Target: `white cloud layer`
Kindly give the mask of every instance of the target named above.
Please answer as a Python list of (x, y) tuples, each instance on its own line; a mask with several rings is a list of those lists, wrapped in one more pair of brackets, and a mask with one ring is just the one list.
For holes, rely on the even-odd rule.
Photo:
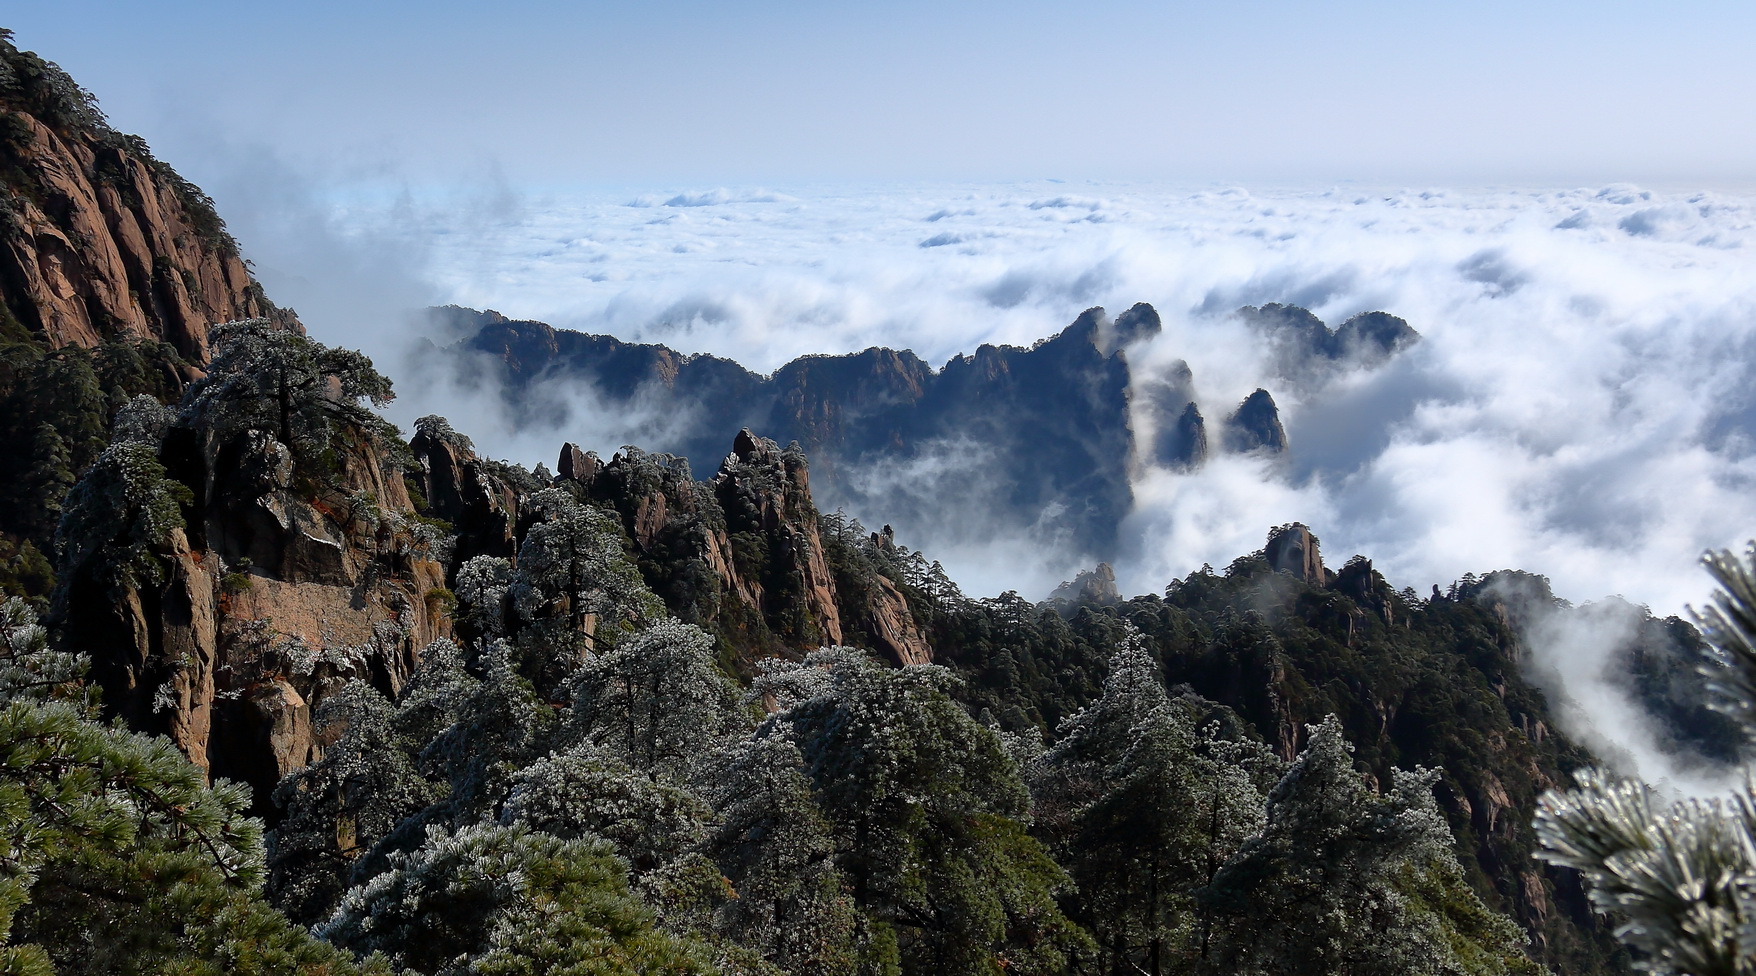
[[(1673, 613), (1708, 589), (1693, 563), (1703, 548), (1736, 545), (1756, 533), (1756, 260), (1756, 197), (1655, 191), (1625, 186), (1554, 191), (1180, 189), (1141, 184), (1065, 185), (1047, 183), (993, 186), (718, 188), (526, 199), (496, 223), (475, 210), (451, 224), (443, 207), (354, 205), (337, 218), (354, 232), (419, 254), (436, 298), (594, 332), (723, 355), (764, 371), (805, 353), (846, 352), (874, 345), (911, 348), (934, 363), (987, 341), (1025, 344), (1063, 328), (1085, 306), (1152, 302), (1165, 318), (1166, 334), (1133, 356), (1142, 372), (1187, 359), (1210, 424), (1260, 384), (1277, 395), (1293, 448), (1284, 465), (1222, 458), (1192, 477), (1142, 470), (1120, 583), (1135, 593), (1259, 547), (1267, 526), (1297, 519), (1314, 526), (1332, 563), (1363, 552), (1398, 586), (1445, 583), (1467, 572), (1516, 567), (1551, 576), (1559, 593), (1578, 602), (1614, 593)], [(1426, 340), (1391, 366), (1303, 391), (1275, 378), (1263, 346), (1223, 314), (1244, 303), (1305, 304), (1334, 325), (1357, 312), (1379, 308), (1407, 318)], [(948, 569), (979, 593), (1014, 586), (1029, 592), (1073, 572), (1085, 555), (1020, 541), (946, 553)], [(548, 460), (557, 439), (632, 435), (653, 427), (595, 415), (587, 430), (521, 438), (523, 461)], [(411, 410), (458, 411), (403, 379)], [(898, 524), (905, 541), (933, 552), (944, 548)], [(870, 522), (897, 521), (886, 512), (858, 512)]]

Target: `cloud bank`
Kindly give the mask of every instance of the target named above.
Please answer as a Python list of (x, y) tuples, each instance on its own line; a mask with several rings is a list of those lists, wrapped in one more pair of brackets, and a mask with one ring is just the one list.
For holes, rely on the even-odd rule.
[[(1209, 419), (1263, 385), (1277, 396), (1293, 447), (1282, 464), (1223, 457), (1193, 476), (1141, 469), (1120, 583), (1134, 593), (1261, 546), (1266, 526), (1298, 519), (1316, 528), (1332, 561), (1365, 552), (1397, 586), (1445, 583), (1467, 573), (1514, 566), (1550, 576), (1559, 594), (1579, 602), (1617, 593), (1668, 614), (1705, 595), (1707, 581), (1693, 566), (1699, 552), (1756, 536), (1756, 261), (1756, 197), (1615, 186), (1567, 190), (1199, 189), (1124, 184), (711, 189), (530, 198), (499, 223), (402, 198), (336, 210), (337, 226), (417, 255), (434, 297), (578, 329), (726, 356), (763, 371), (803, 354), (907, 346), (935, 363), (984, 342), (1028, 343), (1062, 328), (1085, 306), (1153, 302), (1167, 330), (1131, 360), (1146, 375), (1186, 359)], [(1225, 314), (1240, 305), (1279, 301), (1305, 305), (1334, 325), (1360, 311), (1383, 309), (1408, 319), (1425, 340), (1385, 369), (1343, 374), (1315, 387), (1279, 377), (1265, 344)], [(996, 560), (979, 551), (943, 553), (949, 569), (978, 593), (1070, 577), (1083, 555), (1022, 539)], [(546, 459), (564, 435), (613, 451), (615, 437), (652, 428), (586, 412), (588, 429), (528, 437), (529, 463)], [(404, 379), (405, 398), (469, 421)], [(872, 522), (899, 521), (888, 512), (856, 512)], [(934, 552), (932, 536), (904, 540)]]

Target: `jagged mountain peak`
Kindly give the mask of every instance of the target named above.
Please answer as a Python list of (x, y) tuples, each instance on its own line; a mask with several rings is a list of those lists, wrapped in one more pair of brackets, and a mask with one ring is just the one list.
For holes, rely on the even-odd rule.
[[(1222, 437), (1209, 433), (1188, 364), (1136, 366), (1126, 350), (1164, 335), (1161, 316), (1151, 305), (1139, 302), (1112, 320), (1101, 306), (1084, 310), (1067, 327), (1027, 347), (986, 343), (935, 368), (910, 351), (875, 347), (849, 354), (803, 356), (764, 376), (718, 356), (681, 354), (663, 345), (631, 343), (455, 307), (434, 311), (441, 331), (463, 336), (436, 368), (452, 368), (463, 383), (481, 382), (482, 354), (520, 425), (567, 427), (569, 398), (544, 393), (583, 385), (608, 405), (665, 415), (669, 440), (651, 445), (708, 470), (718, 463), (725, 443), (744, 427), (772, 432), (782, 441), (796, 441), (814, 461), (825, 500), (953, 539), (976, 523), (1014, 531), (1045, 530), (1097, 560), (1118, 553), (1118, 526), (1131, 505), (1130, 468), (1141, 461), (1184, 473), (1198, 470), (1213, 450), (1282, 453), (1290, 447), (1273, 396), (1263, 389), (1226, 415)], [(1393, 352), (1406, 342), (1392, 316), (1361, 316), (1334, 333), (1303, 308), (1268, 306), (1239, 313), (1293, 323), (1282, 328), (1315, 335), (1306, 354), (1331, 364), (1348, 349), (1379, 342)], [(980, 479), (957, 474), (951, 457), (972, 459)]]

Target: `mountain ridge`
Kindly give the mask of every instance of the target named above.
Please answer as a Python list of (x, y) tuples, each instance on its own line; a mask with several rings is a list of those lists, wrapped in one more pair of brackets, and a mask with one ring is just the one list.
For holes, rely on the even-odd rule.
[[(664, 416), (666, 431), (650, 448), (683, 456), (702, 469), (716, 464), (725, 441), (746, 426), (785, 442), (795, 441), (812, 457), (825, 500), (923, 531), (926, 524), (954, 532), (980, 512), (1003, 532), (1036, 532), (1095, 561), (1115, 559), (1124, 545), (1118, 529), (1132, 505), (1132, 474), (1143, 463), (1189, 473), (1215, 452), (1282, 454), (1290, 447), (1273, 397), (1265, 388), (1213, 415), (1226, 418), (1210, 436), (1186, 362), (1163, 374), (1142, 374), (1128, 353), (1163, 334), (1158, 312), (1141, 302), (1112, 319), (1100, 308), (1087, 309), (1063, 330), (1027, 346), (984, 344), (935, 368), (911, 351), (875, 346), (858, 352), (800, 356), (764, 376), (714, 353), (680, 354), (661, 344), (634, 343), (455, 306), (431, 310), (437, 331), (463, 336), (429, 361), (465, 386), (495, 383), (516, 426), (565, 428), (570, 407), (563, 392), (585, 389), (607, 406)], [(1286, 384), (1307, 384), (1329, 369), (1379, 366), (1419, 338), (1407, 323), (1381, 312), (1355, 316), (1333, 332), (1304, 309), (1274, 305), (1241, 309), (1240, 314), (1281, 350)], [(939, 455), (956, 458), (967, 473), (936, 481)], [(937, 507), (961, 498), (969, 508), (948, 519), (926, 510), (929, 496)]]

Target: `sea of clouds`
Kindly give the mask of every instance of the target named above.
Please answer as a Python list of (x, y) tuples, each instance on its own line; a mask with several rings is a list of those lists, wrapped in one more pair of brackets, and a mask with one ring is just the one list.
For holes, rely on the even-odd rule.
[[(1255, 190), (1040, 183), (1024, 185), (684, 190), (670, 193), (525, 197), (498, 217), (403, 199), (393, 208), (356, 203), (336, 213), (341, 226), (420, 256), (434, 299), (730, 358), (764, 372), (800, 355), (907, 346), (934, 363), (987, 342), (1026, 344), (1064, 328), (1082, 308), (1151, 302), (1165, 319), (1165, 334), (1130, 357), (1137, 375), (1187, 360), (1210, 419), (1261, 385), (1275, 393), (1293, 446), (1285, 461), (1222, 456), (1193, 476), (1141, 469), (1119, 579), (1134, 593), (1260, 547), (1267, 526), (1298, 519), (1317, 530), (1331, 563), (1364, 552), (1397, 585), (1427, 586), (1508, 566), (1545, 574), (1574, 601), (1618, 594), (1669, 613), (1705, 595), (1699, 552), (1756, 537), (1756, 256), (1756, 197), (1616, 186), (1559, 191)], [(1375, 308), (1405, 317), (1425, 340), (1389, 366), (1302, 387), (1277, 377), (1266, 346), (1225, 314), (1239, 306), (1279, 301), (1307, 306), (1332, 324)], [(941, 556), (973, 592), (1040, 591), (1075, 571), (1083, 557), (1019, 538), (949, 553), (901, 525), (905, 541)], [(570, 430), (506, 433), (494, 411), (453, 419), (490, 445), (512, 444), (527, 463), (549, 459), (563, 436), (602, 450), (663, 434), (662, 417), (610, 415), (581, 392)], [(405, 413), (446, 408), (447, 391), (404, 380)]]
[[(1193, 475), (1140, 466), (1117, 574), (1124, 592), (1137, 593), (1261, 547), (1269, 526), (1297, 520), (1315, 529), (1331, 566), (1362, 552), (1397, 586), (1443, 586), (1467, 573), (1514, 567), (1549, 576), (1558, 595), (1580, 603), (1616, 593), (1665, 615), (1704, 600), (1710, 584), (1695, 563), (1704, 548), (1741, 547), (1756, 531), (1756, 195), (1614, 186), (1567, 189), (1210, 188), (1043, 182), (1000, 185), (673, 188), (661, 191), (358, 195), (318, 210), (243, 208), (235, 222), (272, 294), (298, 307), (317, 338), (365, 347), (398, 378), (398, 421), (439, 411), (490, 452), (530, 464), (552, 460), (562, 439), (607, 453), (628, 442), (659, 450), (677, 421), (660, 410), (608, 411), (587, 390), (544, 388), (568, 419), (550, 429), (515, 428), (498, 401), (428, 375), (409, 375), (408, 343), (450, 340), (423, 332), (409, 305), (456, 303), (582, 330), (725, 356), (764, 372), (804, 354), (906, 346), (935, 364), (985, 342), (1026, 344), (1064, 328), (1083, 308), (1149, 302), (1164, 316), (1164, 334), (1128, 355), (1137, 380), (1187, 361), (1210, 424), (1260, 385), (1276, 395), (1292, 446), (1284, 459), (1220, 455)], [(1300, 382), (1278, 377), (1270, 348), (1227, 314), (1243, 304), (1303, 304), (1334, 325), (1359, 312), (1382, 309), (1407, 319), (1424, 339), (1385, 367)], [(1050, 538), (983, 533), (963, 509), (962, 531), (881, 511), (853, 511), (869, 524), (896, 522), (898, 540), (938, 558), (973, 595), (1013, 588), (1037, 598), (1091, 561)], [(880, 475), (914, 498), (955, 482), (958, 446)], [(1580, 641), (1556, 637), (1538, 652), (1574, 656)], [(1616, 635), (1592, 634), (1589, 645), (1607, 650)], [(295, 212), (313, 226), (273, 226)]]

